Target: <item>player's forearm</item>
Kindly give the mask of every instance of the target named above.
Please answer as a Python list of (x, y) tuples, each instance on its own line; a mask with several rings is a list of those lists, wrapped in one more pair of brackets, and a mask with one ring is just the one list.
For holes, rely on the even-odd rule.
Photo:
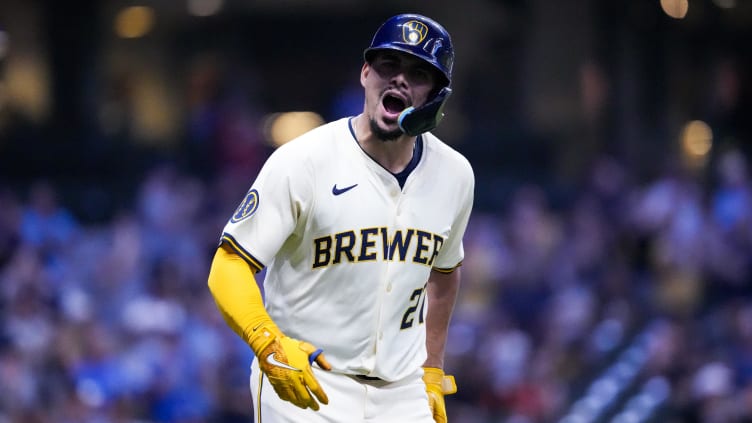
[(253, 328), (261, 324), (274, 325), (264, 307), (262, 297), (251, 268), (244, 260), (223, 245), (216, 251), (208, 279), (208, 285), (218, 307), (228, 325), (250, 345), (250, 341)]
[(457, 297), (460, 280), (460, 269), (456, 268), (452, 273), (444, 273), (432, 271), (427, 286), (427, 292), (428, 308), (426, 318), (426, 337), (427, 359), (423, 366), (430, 367), (443, 368), (444, 360), (444, 354), (449, 324)]

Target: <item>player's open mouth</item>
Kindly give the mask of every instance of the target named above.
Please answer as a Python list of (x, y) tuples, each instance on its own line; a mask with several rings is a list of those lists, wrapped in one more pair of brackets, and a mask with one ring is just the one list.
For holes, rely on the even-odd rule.
[(399, 115), (407, 106), (406, 102), (402, 99), (392, 94), (388, 94), (383, 97), (382, 104), (386, 112), (391, 115)]

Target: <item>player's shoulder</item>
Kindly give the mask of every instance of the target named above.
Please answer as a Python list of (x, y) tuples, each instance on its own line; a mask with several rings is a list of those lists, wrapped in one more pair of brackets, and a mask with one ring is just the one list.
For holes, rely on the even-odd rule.
[(336, 120), (319, 126), (300, 135), (280, 146), (274, 151), (268, 161), (282, 166), (296, 168), (311, 166), (320, 166), (322, 161), (331, 160), (331, 152), (335, 151), (335, 147), (337, 143), (346, 133), (348, 129), (346, 120)]
[(326, 152), (332, 143), (336, 143), (339, 138), (347, 134), (348, 129), (347, 118), (344, 118), (323, 124), (300, 135), (279, 148), (282, 149), (298, 151), (304, 154), (312, 154), (316, 152)]
[(471, 178), (473, 175), (473, 169), (468, 159), (460, 152), (431, 133), (428, 132), (423, 134), (425, 147), (429, 154), (438, 157), (441, 162), (441, 166), (449, 167), (461, 171), (466, 172)]

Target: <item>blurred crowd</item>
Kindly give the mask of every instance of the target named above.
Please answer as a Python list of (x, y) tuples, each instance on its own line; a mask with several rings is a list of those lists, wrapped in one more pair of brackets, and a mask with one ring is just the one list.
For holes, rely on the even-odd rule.
[[(451, 423), (530, 423), (558, 421), (598, 375), (647, 327), (655, 328), (636, 381), (660, 376), (669, 382), (670, 394), (651, 418), (664, 422), (739, 422), (752, 420), (752, 299), (748, 285), (752, 279), (752, 186), (746, 156), (730, 148), (710, 163), (704, 178), (679, 166), (667, 166), (664, 174), (645, 182), (636, 181), (624, 165), (607, 156), (593, 163), (587, 182), (567, 201), (553, 203), (544, 187), (520, 183), (505, 210), (494, 213), (480, 210), (473, 214), (465, 241), (466, 259), (462, 268), (463, 285), (450, 330), (446, 369), (457, 377), (460, 392), (446, 399)], [(22, 193), (0, 185), (0, 423), (19, 422), (94, 423), (105, 422), (247, 422), (252, 412), (247, 384), (252, 353), (222, 320), (206, 287), (208, 268), (223, 225), (251, 182), (232, 173), (205, 179), (166, 162), (152, 167), (138, 186), (134, 199), (111, 219), (100, 223), (84, 222), (64, 204), (54, 180), (39, 180)]]
[[(461, 389), (452, 401), (455, 422), (555, 422), (583, 396), (591, 381), (606, 370), (640, 335), (649, 329), (636, 377), (624, 388), (625, 393), (656, 377), (668, 382), (669, 395), (651, 415), (622, 420), (632, 422), (752, 422), (752, 299), (749, 284), (752, 279), (752, 193), (747, 158), (737, 150), (727, 150), (712, 163), (711, 175), (703, 177), (676, 166), (666, 166), (663, 175), (639, 184), (617, 160), (603, 157), (594, 164), (587, 183), (563, 206), (555, 207), (540, 186), (520, 186), (507, 212), (497, 215), (475, 215), (468, 235), (462, 294), (450, 333), (449, 368), (458, 373)], [(611, 409), (595, 416), (581, 415), (575, 422), (608, 421), (628, 405), (628, 395), (611, 402)]]

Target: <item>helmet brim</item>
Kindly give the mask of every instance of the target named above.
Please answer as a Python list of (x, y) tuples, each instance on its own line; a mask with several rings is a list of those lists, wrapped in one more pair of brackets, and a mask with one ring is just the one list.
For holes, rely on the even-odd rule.
[(432, 66), (436, 73), (440, 78), (441, 82), (440, 87), (446, 87), (450, 85), (450, 78), (444, 71), (443, 67), (439, 65), (436, 61), (427, 56), (416, 54), (414, 50), (407, 48), (402, 48), (394, 43), (382, 46), (375, 46), (365, 49), (363, 54), (364, 60), (370, 64), (378, 52), (385, 51), (398, 51), (420, 59)]

